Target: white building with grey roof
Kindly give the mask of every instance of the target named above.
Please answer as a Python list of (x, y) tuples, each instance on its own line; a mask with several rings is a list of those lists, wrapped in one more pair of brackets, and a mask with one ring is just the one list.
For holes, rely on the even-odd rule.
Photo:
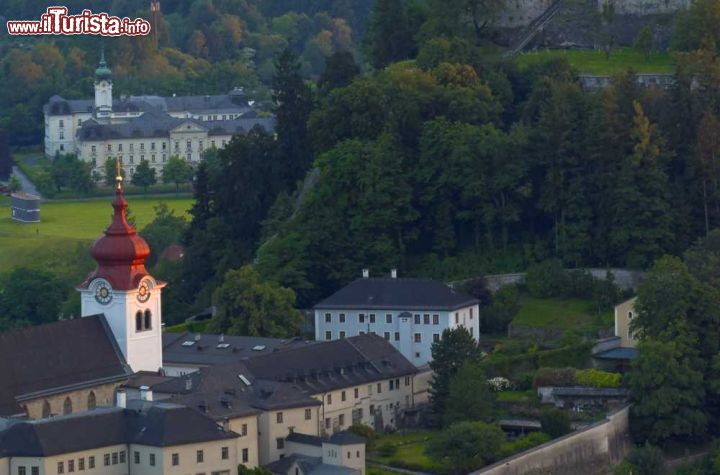
[(272, 132), (274, 125), (273, 116), (259, 113), (245, 95), (242, 88), (236, 88), (226, 94), (163, 97), (150, 95), (136, 96), (123, 96), (116, 100), (112, 95), (112, 74), (103, 57), (95, 73), (95, 99), (69, 100), (57, 95), (51, 97), (44, 107), (45, 135), (45, 155), (53, 158), (56, 154), (73, 153), (83, 160), (92, 163), (95, 169), (102, 173), (107, 158), (121, 159), (126, 173), (130, 176), (143, 159), (159, 172), (170, 156), (177, 155), (192, 163), (198, 163), (206, 149), (224, 147), (234, 135), (247, 133), (256, 126)]
[(390, 277), (370, 278), (368, 270), (363, 270), (363, 277), (352, 282), (315, 306), (315, 340), (329, 340), (342, 339), (366, 333), (377, 334), (392, 344), (406, 358), (417, 366), (424, 366), (432, 360), (431, 347), (433, 343), (439, 341), (444, 330), (465, 327), (478, 342), (480, 333), (479, 304), (478, 299), (453, 289), (443, 283), (429, 279), (398, 278), (394, 269)]

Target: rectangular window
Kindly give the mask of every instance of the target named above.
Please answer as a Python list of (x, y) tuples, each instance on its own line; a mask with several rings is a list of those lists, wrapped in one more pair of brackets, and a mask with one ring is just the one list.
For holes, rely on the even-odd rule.
[(229, 448), (227, 447), (222, 447), (221, 450), (221, 458), (222, 460), (226, 460), (229, 459)]
[(277, 414), (276, 412), (276, 422), (278, 423), (282, 423), (283, 421), (283, 414), (282, 412), (278, 412)]
[(24, 466), (18, 466), (18, 475), (26, 475), (26, 467)]
[(381, 394), (382, 392), (382, 388), (381, 383), (377, 383), (377, 394)]
[(364, 323), (365, 321), (365, 314), (361, 313), (360, 313), (358, 317), (359, 321), (359, 323)]
[(420, 343), (422, 341), (421, 334), (419, 333), (415, 333), (414, 336), (414, 342), (416, 343)]
[(384, 332), (384, 336), (385, 340), (389, 341), (390, 339), (390, 332)]
[(359, 398), (359, 388), (354, 388), (354, 395), (355, 399)]
[(84, 457), (78, 459), (78, 470), (80, 471), (84, 471), (85, 469), (85, 459)]
[(405, 386), (409, 386), (411, 381), (411, 377), (407, 376), (405, 378)]
[(134, 150), (134, 145), (135, 144), (131, 143), (129, 145), (129, 149), (132, 153)]
[(109, 466), (110, 464), (110, 454), (104, 454), (104, 466)]
[(386, 314), (386, 323), (392, 323), (392, 314)]
[(345, 418), (344, 414), (340, 414), (338, 417), (338, 422), (341, 427), (345, 425)]
[(135, 451), (134, 454), (134, 462), (135, 464), (139, 464), (140, 462), (140, 453), (137, 451)]
[(242, 424), (241, 431), (241, 435), (243, 436), (247, 436), (248, 432), (248, 428), (247, 424)]
[(389, 382), (389, 389), (390, 391), (394, 390), (394, 382), (395, 381), (391, 380)]
[(179, 465), (179, 454), (177, 453), (173, 453), (172, 456), (172, 465), (175, 466)]
[(433, 314), (433, 325), (439, 325), (439, 315), (437, 314)]
[(394, 336), (395, 341), (399, 341), (400, 339), (400, 333), (395, 331)]
[(455, 314), (455, 324), (458, 324), (459, 322), (459, 314), (457, 311)]
[(162, 144), (162, 150), (165, 151), (166, 149), (166, 145), (167, 145), (164, 141)]
[(140, 150), (143, 151), (144, 151), (145, 147), (144, 149), (144, 143), (140, 143)]
[(312, 412), (311, 409), (305, 409), (305, 420), (311, 420), (312, 416)]
[(339, 337), (340, 339), (344, 339), (346, 336), (346, 332), (344, 331), (340, 331), (339, 333)]
[(191, 140), (187, 140), (186, 143), (186, 148), (187, 150), (191, 150)]
[(369, 315), (370, 319), (370, 323), (375, 323), (375, 319), (376, 315), (375, 314), (371, 314)]
[(433, 336), (433, 342), (439, 342), (440, 340), (440, 335), (436, 333), (434, 333)]
[(428, 314), (424, 314), (423, 317), (423, 322), (425, 325), (429, 325), (430, 323), (430, 315)]
[(249, 460), (249, 449), (245, 448), (243, 449), (242, 450), (242, 461), (243, 463), (247, 463)]
[(64, 122), (63, 120), (59, 120), (59, 127), (62, 128), (64, 127)]
[(346, 401), (346, 391), (342, 391), (341, 394), (341, 401)]
[(119, 460), (119, 455), (117, 452), (113, 452), (112, 455), (112, 465), (117, 465)]
[(196, 453), (196, 459), (197, 463), (203, 463), (204, 461), (204, 451), (202, 450), (197, 450)]
[(199, 140), (199, 150), (202, 151), (204, 147), (204, 145), (203, 140)]
[(330, 405), (332, 404), (332, 394), (328, 394), (327, 397), (327, 404)]
[(57, 473), (59, 474), (63, 474), (64, 472), (64, 462), (58, 462), (57, 465)]
[(328, 430), (331, 428), (331, 420), (330, 418), (326, 418), (325, 421), (325, 429)]
[(92, 153), (95, 154), (96, 152), (96, 146), (94, 145), (92, 145), (91, 148)]
[(327, 323), (331, 323), (331, 315), (330, 313), (326, 313), (325, 316), (325, 322)]
[(68, 463), (68, 473), (74, 472), (75, 470), (75, 461), (73, 460), (69, 460)]
[(340, 323), (345, 323), (346, 319), (346, 317), (344, 313), (340, 313), (339, 315), (339, 319)]
[[(118, 145), (118, 151), (121, 152), (123, 151), (123, 144), (121, 143), (119, 144)], [(130, 144), (130, 149), (132, 152), (132, 144)]]
[(88, 468), (90, 469), (94, 469), (95, 467), (95, 457), (93, 456), (89, 456), (88, 459)]
[(156, 464), (156, 459), (155, 454), (151, 453), (149, 456), (149, 462), (150, 466), (155, 466)]
[(39, 467), (40, 466), (32, 466), (31, 469), (31, 475), (38, 475), (40, 474)]
[(123, 450), (124, 451), (120, 451), (119, 454), (120, 463), (122, 464), (126, 463), (126, 452)]
[(279, 437), (281, 438), (276, 438), (276, 448), (279, 450), (284, 449), (284, 438)]
[(329, 341), (330, 340), (332, 339), (332, 332), (330, 331), (326, 331), (325, 334), (325, 339)]
[(112, 151), (112, 146), (113, 145), (109, 144), (107, 145), (107, 149), (109, 152)]
[(419, 325), (421, 321), (420, 318), (420, 314), (414, 314), (414, 323), (417, 325)]

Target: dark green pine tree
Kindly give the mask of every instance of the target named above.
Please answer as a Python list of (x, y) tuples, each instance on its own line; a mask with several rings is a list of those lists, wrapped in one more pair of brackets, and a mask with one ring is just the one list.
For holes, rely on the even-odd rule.
[(9, 140), (8, 133), (4, 130), (0, 128), (0, 179), (5, 179), (9, 178), (10, 174), (12, 173), (13, 161), (9, 146)]
[(300, 64), (297, 58), (289, 49), (285, 49), (275, 61), (275, 74), (273, 81), (276, 123), (276, 130), (278, 137), (283, 165), (278, 171), (287, 191), (295, 187), (297, 180), (301, 178), (311, 165), (313, 157), (308, 133), (307, 124), (313, 106), (313, 102), (311, 90), (304, 82), (300, 74)]
[(334, 89), (347, 86), (351, 83), (354, 77), (360, 73), (360, 69), (355, 60), (351, 52), (347, 51), (337, 51), (326, 59), (325, 69), (319, 80), (319, 85), (322, 91), (326, 94)]
[(439, 420), (446, 412), (447, 403), (450, 392), (450, 383), (454, 375), (468, 362), (476, 358), (478, 354), (478, 347), (474, 339), (464, 327), (444, 330), (439, 342), (434, 342), (431, 347), (432, 359), (430, 366), (434, 373), (432, 378), (430, 390), (430, 401), (433, 413)]
[(411, 57), (416, 47), (412, 32), (409, 24), (407, 12), (403, 0), (376, 0), (371, 16), (369, 30), (367, 36), (367, 47), (372, 64), (376, 68), (382, 68), (393, 62)]

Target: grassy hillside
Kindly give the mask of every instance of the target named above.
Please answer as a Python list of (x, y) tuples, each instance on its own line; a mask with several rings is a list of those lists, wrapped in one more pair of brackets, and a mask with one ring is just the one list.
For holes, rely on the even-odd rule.
[(550, 50), (525, 53), (517, 58), (518, 64), (521, 68), (553, 58), (563, 57), (567, 59), (569, 63), (581, 73), (600, 75), (611, 75), (623, 72), (631, 68), (638, 73), (672, 73), (676, 70), (673, 59), (669, 52), (659, 52), (653, 53), (647, 58), (639, 52), (630, 48), (623, 48), (613, 52), (608, 60), (604, 52), (593, 50)]
[(542, 299), (523, 296), (521, 310), (513, 320), (513, 324), (525, 326), (545, 328), (554, 328), (581, 331), (591, 331), (612, 326), (614, 317), (612, 311), (597, 315), (592, 311), (591, 302), (587, 300), (551, 298)]
[[(0, 196), (0, 267), (4, 270), (17, 266), (40, 266), (52, 268), (63, 263), (80, 245), (87, 246), (88, 250), (91, 242), (100, 235), (110, 222), (112, 211), (109, 198), (67, 202), (45, 202), (41, 204), (41, 224), (25, 224), (14, 221), (10, 218), (9, 198)], [(154, 207), (161, 201), (165, 203), (178, 214), (185, 214), (191, 205), (191, 199), (170, 197), (136, 198), (128, 198), (131, 214), (135, 219), (137, 227), (141, 229), (154, 218)]]

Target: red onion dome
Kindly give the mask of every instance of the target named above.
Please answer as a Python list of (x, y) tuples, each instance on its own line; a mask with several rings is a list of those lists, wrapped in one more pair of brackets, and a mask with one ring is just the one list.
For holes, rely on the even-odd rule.
[(99, 237), (92, 246), (91, 253), (98, 265), (94, 272), (89, 275), (83, 286), (86, 286), (96, 278), (103, 278), (109, 281), (113, 288), (119, 290), (128, 290), (137, 288), (142, 278), (148, 274), (144, 264), (151, 251), (147, 243), (128, 222), (126, 216), (127, 203), (123, 197), (119, 182), (116, 195), (112, 203), (114, 213), (111, 224), (104, 232), (104, 236)]

